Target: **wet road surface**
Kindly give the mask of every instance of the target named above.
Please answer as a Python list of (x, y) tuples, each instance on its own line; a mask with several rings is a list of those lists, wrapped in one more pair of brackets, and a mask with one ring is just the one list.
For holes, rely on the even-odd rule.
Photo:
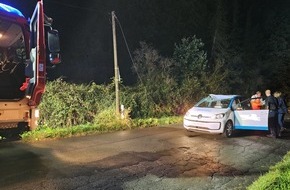
[(54, 189), (65, 190), (118, 189), (216, 189), (244, 189), (261, 175), (268, 171), (269, 167), (280, 161), (290, 148), (290, 133), (286, 131), (281, 139), (266, 138), (266, 132), (239, 132), (235, 138), (227, 138), (220, 135), (212, 135), (192, 133), (191, 136), (187, 136), (181, 124), (168, 126), (148, 128), (82, 137), (75, 137), (71, 138), (30, 143), (26, 143), (19, 141), (0, 143), (0, 189)]

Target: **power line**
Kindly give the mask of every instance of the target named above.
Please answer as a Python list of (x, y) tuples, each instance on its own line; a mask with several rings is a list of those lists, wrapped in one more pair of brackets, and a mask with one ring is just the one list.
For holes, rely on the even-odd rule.
[(137, 75), (141, 83), (143, 84), (143, 82), (137, 70), (134, 66), (134, 62), (129, 48), (125, 35), (123, 31), (122, 25), (121, 24), (116, 15), (116, 13), (114, 16), (117, 21), (117, 22), (119, 26), (124, 40), (128, 53), (132, 63), (133, 67), (134, 68)]
[(116, 19), (121, 31), (125, 44), (129, 55), (133, 65), (133, 62), (134, 64), (133, 60), (130, 50), (128, 46), (128, 44), (124, 33), (120, 22), (119, 21), (116, 15), (115, 14), (115, 19)]

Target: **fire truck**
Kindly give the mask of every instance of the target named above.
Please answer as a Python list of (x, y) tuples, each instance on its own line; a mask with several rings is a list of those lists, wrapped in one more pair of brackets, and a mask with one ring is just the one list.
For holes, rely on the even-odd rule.
[(38, 0), (34, 11), (30, 19), (26, 19), (22, 13), (17, 9), (8, 5), (0, 3), (0, 128), (16, 128), (25, 125), (31, 130), (36, 129), (39, 116), (38, 106), (45, 90), (46, 78), (46, 70), (48, 66), (60, 63), (60, 52), (58, 31), (52, 28), (52, 19), (44, 14), (43, 5), (43, 0)]

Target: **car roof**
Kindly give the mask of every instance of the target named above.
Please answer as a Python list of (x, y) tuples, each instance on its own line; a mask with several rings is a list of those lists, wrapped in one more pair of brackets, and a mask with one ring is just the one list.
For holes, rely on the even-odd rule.
[(210, 97), (217, 100), (228, 99), (232, 99), (232, 98), (240, 96), (241, 95), (231, 95), (217, 94), (209, 94)]

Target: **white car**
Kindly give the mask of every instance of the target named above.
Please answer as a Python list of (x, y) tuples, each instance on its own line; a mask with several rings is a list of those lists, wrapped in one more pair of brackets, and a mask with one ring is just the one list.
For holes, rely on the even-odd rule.
[(252, 110), (250, 103), (251, 98), (245, 98), (239, 95), (224, 95), (210, 94), (208, 97), (204, 98), (191, 108), (187, 112), (184, 117), (183, 124), (186, 130), (196, 132), (203, 132), (207, 133), (220, 134), (224, 133), (228, 137), (232, 137), (234, 130), (261, 130), (268, 131), (268, 110), (264, 109), (258, 110)]

